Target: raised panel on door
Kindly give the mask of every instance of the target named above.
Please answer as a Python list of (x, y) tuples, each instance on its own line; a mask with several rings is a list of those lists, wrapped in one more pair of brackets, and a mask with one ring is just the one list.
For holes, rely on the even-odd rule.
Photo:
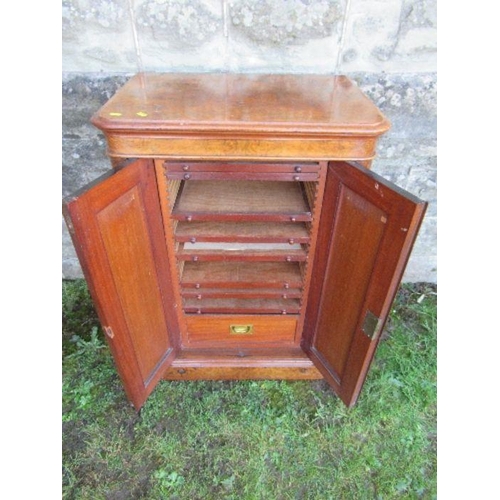
[(328, 168), (313, 275), (322, 279), (313, 279), (303, 335), (303, 347), (319, 370), (348, 407), (355, 403), (364, 381), (415, 239), (427, 204), (361, 166), (344, 162), (331, 162)]
[(170, 288), (171, 278), (168, 266), (167, 252), (161, 219), (156, 180), (152, 162), (147, 160), (137, 160), (115, 173), (107, 174), (75, 194), (64, 200), (63, 211), (86, 279), (127, 394), (136, 409), (140, 408), (174, 358), (176, 342), (170, 335), (178, 330), (175, 315), (172, 310), (173, 301)]

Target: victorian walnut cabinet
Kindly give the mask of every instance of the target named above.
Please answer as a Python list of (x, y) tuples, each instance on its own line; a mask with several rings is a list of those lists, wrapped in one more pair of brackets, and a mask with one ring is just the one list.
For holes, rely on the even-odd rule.
[(369, 170), (378, 137), (390, 128), (387, 120), (357, 86), (344, 76), (292, 75), (179, 74), (140, 73), (129, 80), (92, 118), (92, 123), (104, 133), (113, 170), (63, 201), (63, 211), (86, 279), (129, 400), (139, 410), (159, 380), (228, 379), (325, 379), (349, 407), (357, 400), (427, 205)]

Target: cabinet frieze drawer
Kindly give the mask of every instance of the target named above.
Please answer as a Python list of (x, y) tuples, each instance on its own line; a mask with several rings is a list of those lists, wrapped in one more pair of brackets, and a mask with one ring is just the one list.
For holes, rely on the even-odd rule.
[(253, 174), (276, 173), (291, 173), (295, 174), (318, 173), (320, 168), (318, 163), (310, 162), (291, 162), (287, 163), (271, 162), (264, 162), (260, 163), (250, 162), (206, 162), (166, 161), (163, 164), (167, 173), (172, 173), (176, 172), (180, 173), (207, 172), (214, 173), (218, 172), (222, 173), (226, 176), (231, 173), (244, 173)]
[(223, 181), (236, 180), (256, 180), (301, 182), (302, 181), (316, 181), (320, 178), (318, 173), (297, 173), (275, 172), (242, 172), (238, 171), (222, 172), (203, 171), (201, 172), (167, 172), (166, 177), (170, 180), (219, 180)]
[(186, 320), (189, 343), (206, 343), (217, 342), (217, 345), (226, 344), (292, 342), (294, 341), (297, 322), (297, 318), (293, 316), (274, 317), (245, 315), (220, 316), (216, 315), (199, 317), (187, 315)]

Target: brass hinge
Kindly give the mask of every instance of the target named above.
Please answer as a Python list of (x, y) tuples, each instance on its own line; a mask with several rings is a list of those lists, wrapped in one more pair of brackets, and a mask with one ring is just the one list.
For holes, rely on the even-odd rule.
[(363, 324), (362, 331), (372, 340), (379, 334), (382, 327), (383, 321), (372, 312), (369, 310), (367, 310)]

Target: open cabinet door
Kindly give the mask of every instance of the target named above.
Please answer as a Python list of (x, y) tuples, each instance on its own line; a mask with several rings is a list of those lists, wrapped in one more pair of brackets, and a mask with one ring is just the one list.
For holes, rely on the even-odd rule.
[(316, 366), (347, 406), (351, 406), (356, 402), (378, 343), (426, 208), (427, 204), (363, 167), (343, 162), (331, 162), (328, 169), (309, 303), (307, 308), (302, 346)]
[(168, 335), (177, 330), (175, 315), (171, 308), (175, 302), (170, 295), (169, 286), (171, 282), (164, 234), (161, 220), (157, 186), (153, 164), (150, 160), (137, 160), (118, 171), (107, 174), (63, 201), (63, 212), (90, 291), (128, 397), (138, 411), (162, 376), (164, 370), (170, 366), (175, 356), (175, 340)]

